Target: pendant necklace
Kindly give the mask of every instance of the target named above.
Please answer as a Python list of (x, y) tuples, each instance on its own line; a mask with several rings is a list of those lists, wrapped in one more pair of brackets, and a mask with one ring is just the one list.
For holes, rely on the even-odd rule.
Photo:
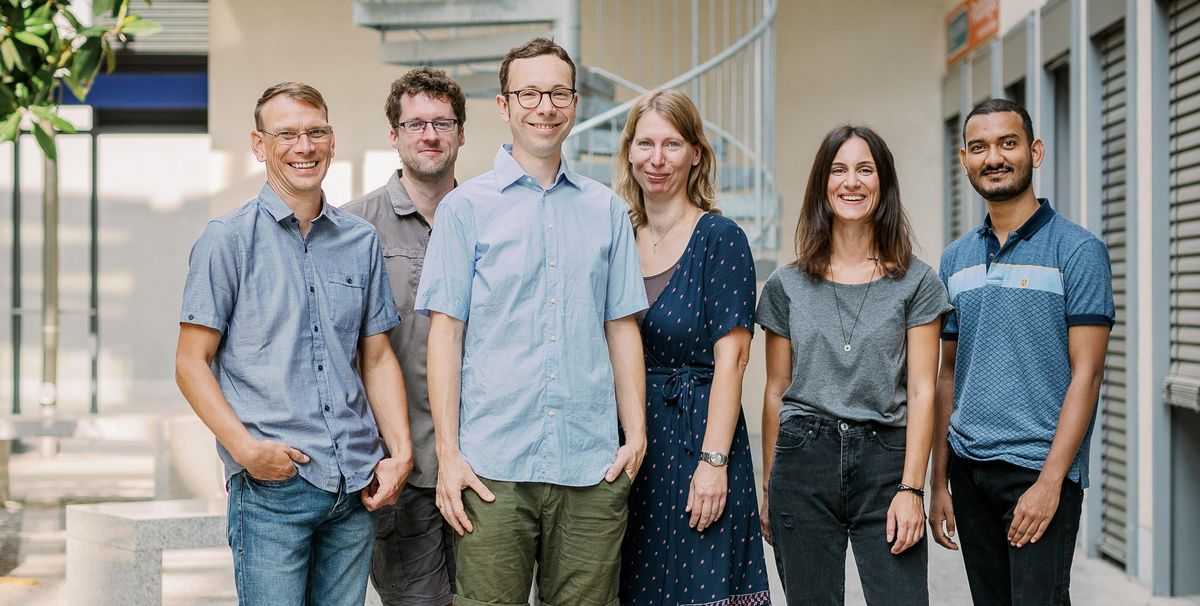
[[(680, 214), (661, 236), (656, 240), (652, 242), (652, 251), (655, 255), (657, 251), (657, 245), (662, 242), (680, 222), (688, 213), (688, 209), (685, 208)], [(647, 222), (647, 229), (649, 232), (649, 225)]]
[(875, 262), (861, 302), (851, 327), (849, 335), (847, 335), (840, 310), (840, 300), (837, 294), (836, 282), (830, 279), (829, 283), (833, 291), (835, 302), (835, 310), (837, 310), (840, 328), (845, 352), (851, 352), (852, 348), (851, 341), (870, 289), (874, 279), (875, 272), (878, 266), (877, 259), (873, 257), (867, 259)]

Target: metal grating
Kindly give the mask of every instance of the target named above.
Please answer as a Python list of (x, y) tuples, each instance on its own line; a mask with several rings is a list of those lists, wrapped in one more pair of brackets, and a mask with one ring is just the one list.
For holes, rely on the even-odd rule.
[[(207, 55), (209, 43), (209, 4), (207, 0), (155, 0), (152, 5), (141, 2), (131, 2), (130, 12), (162, 25), (162, 31), (140, 39), (132, 36), (125, 44), (117, 43), (116, 49), (141, 54), (168, 55)], [(111, 24), (113, 20), (106, 16), (99, 23)]]
[(945, 190), (947, 194), (946, 202), (948, 218), (947, 224), (948, 236), (946, 240), (947, 244), (957, 239), (965, 230), (962, 185), (963, 172), (959, 157), (961, 134), (959, 123), (959, 116), (955, 116), (946, 121), (944, 130), (945, 144)]
[(1124, 565), (1127, 558), (1128, 517), (1128, 452), (1127, 448), (1128, 410), (1126, 382), (1126, 340), (1127, 264), (1126, 235), (1126, 138), (1127, 128), (1125, 40), (1124, 23), (1119, 23), (1098, 36), (1097, 41), (1100, 52), (1101, 171), (1102, 237), (1109, 250), (1112, 270), (1112, 282), (1116, 311), (1116, 323), (1110, 333), (1101, 393), (1101, 524), (1098, 550), (1106, 556)]

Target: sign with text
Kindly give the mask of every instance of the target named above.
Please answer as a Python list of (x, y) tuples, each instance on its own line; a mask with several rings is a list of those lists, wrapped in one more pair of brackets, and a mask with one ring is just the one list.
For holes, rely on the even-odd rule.
[(965, 0), (949, 12), (945, 20), (947, 65), (952, 64), (973, 50), (997, 35), (999, 28), (999, 8), (1000, 0)]

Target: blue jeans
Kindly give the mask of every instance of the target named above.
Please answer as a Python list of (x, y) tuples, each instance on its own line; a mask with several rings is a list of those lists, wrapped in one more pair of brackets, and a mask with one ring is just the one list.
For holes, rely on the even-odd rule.
[(1079, 484), (1066, 479), (1062, 483), (1058, 508), (1041, 539), (1020, 548), (1012, 547), (1007, 540), (1007, 530), (1011, 523), (1018, 500), (1039, 477), (1040, 472), (1001, 461), (978, 462), (957, 456), (951, 451), (949, 459), (949, 477), (956, 524), (973, 602), (981, 606), (1066, 606), (1070, 604), (1070, 574), (1081, 515), (1083, 491)]
[(807, 416), (792, 417), (781, 424), (773, 460), (768, 495), (768, 516), (777, 565), (789, 605), (840, 605), (844, 603), (847, 540), (852, 545), (867, 604), (928, 605), (927, 564), (927, 540), (923, 540), (894, 556), (886, 539), (886, 516), (902, 476), (906, 442), (906, 429)]
[(240, 605), (360, 605), (364, 604), (375, 528), (375, 516), (361, 504), (359, 492), (328, 492), (311, 485), (297, 474), (290, 479), (270, 482), (252, 479), (244, 470), (231, 478), (228, 511), (228, 538), (233, 553), (236, 584)]

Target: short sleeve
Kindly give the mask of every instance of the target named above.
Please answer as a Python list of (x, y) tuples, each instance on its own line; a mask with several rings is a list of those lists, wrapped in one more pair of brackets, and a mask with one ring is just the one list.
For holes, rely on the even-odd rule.
[(382, 251), (377, 233), (372, 230), (370, 247), (371, 259), (368, 272), (366, 302), (363, 319), (363, 336), (371, 336), (391, 329), (400, 323), (401, 318), (394, 301), (389, 282), (388, 276), (383, 263)]
[(611, 243), (609, 251), (609, 268), (607, 281), (604, 320), (609, 321), (625, 317), (648, 308), (645, 286), (641, 275), (639, 258), (633, 231), (628, 215), (625, 202), (614, 195), (610, 201), (610, 217)]
[(425, 315), (430, 311), (443, 313), (462, 321), (467, 321), (471, 302), (471, 289), (475, 272), (476, 233), (468, 212), (445, 199), (439, 206), (435, 216), (432, 234), (428, 244), (420, 281), (415, 298), (415, 312)]
[(1064, 286), (1066, 302), (1066, 322), (1068, 326), (1083, 325), (1102, 325), (1111, 327), (1115, 322), (1115, 310), (1110, 262), (1108, 251), (1104, 244), (1096, 238), (1089, 238), (1071, 255), (1064, 267)]
[(755, 291), (756, 287), (755, 272), (752, 253), (746, 236), (742, 229), (729, 220), (719, 216), (715, 229), (709, 235), (703, 264), (704, 270), (704, 280), (702, 293), (707, 333), (713, 344), (735, 328), (742, 327), (753, 333)]
[[(956, 341), (958, 338), (958, 329), (957, 312), (954, 308), (954, 301), (949, 301), (951, 308), (945, 316), (941, 333), (941, 339), (948, 341)], [(949, 251), (942, 254), (940, 263), (939, 276), (939, 280), (944, 291), (949, 292), (948, 285), (950, 274), (949, 264), (950, 266)]]
[(906, 330), (926, 324), (940, 317), (947, 312), (953, 309), (949, 302), (946, 287), (934, 273), (932, 269), (923, 263), (919, 265), (921, 273), (918, 283), (913, 295), (908, 302), (908, 306), (906, 310)]
[(184, 290), (180, 322), (206, 326), (224, 334), (233, 311), (239, 288), (241, 249), (236, 237), (225, 224), (218, 221), (210, 221), (192, 249), (189, 258), (189, 267)]
[(787, 267), (782, 267), (774, 271), (764, 284), (755, 316), (755, 321), (764, 328), (783, 337), (790, 339), (790, 320), (789, 315), (790, 301), (782, 283), (780, 272), (785, 271)]

